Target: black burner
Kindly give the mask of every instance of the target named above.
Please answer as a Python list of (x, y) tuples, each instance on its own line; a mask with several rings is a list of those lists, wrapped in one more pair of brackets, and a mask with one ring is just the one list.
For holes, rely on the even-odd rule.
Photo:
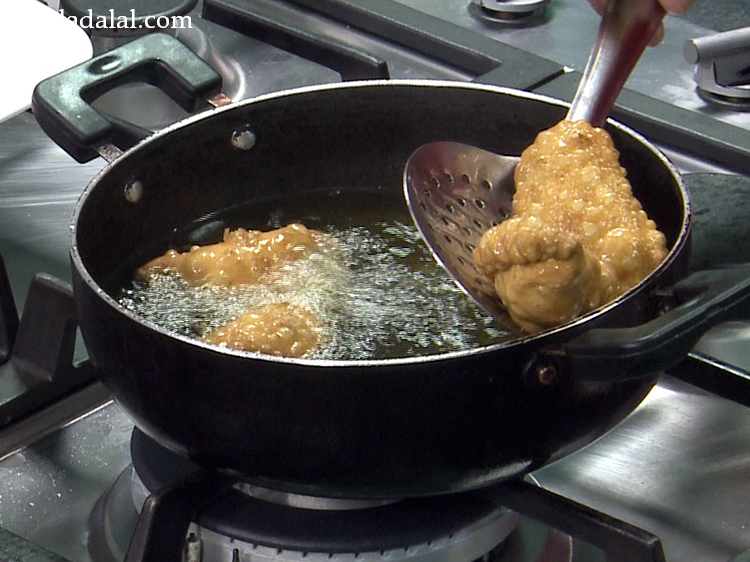
[[(506, 510), (498, 510), (497, 506), (480, 492), (471, 492), (422, 498), (411, 498), (375, 505), (352, 501), (343, 507), (341, 500), (332, 500), (331, 508), (325, 507), (326, 499), (316, 499), (315, 504), (322, 505), (323, 509), (309, 509), (259, 498), (256, 489), (249, 488), (249, 493), (236, 486), (207, 507), (195, 522), (200, 528), (254, 546), (259, 545), (283, 551), (310, 553), (380, 553), (397, 550), (403, 551), (421, 545), (428, 549), (459, 549), (466, 562), (479, 558), (498, 545), (515, 527), (517, 516)], [(134, 470), (148, 491), (158, 490), (201, 469), (183, 457), (166, 449), (136, 429), (131, 444)]]

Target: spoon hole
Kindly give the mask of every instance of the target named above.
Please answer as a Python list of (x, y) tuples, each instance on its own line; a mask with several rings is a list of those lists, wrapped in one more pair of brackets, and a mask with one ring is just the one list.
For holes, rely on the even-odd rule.
[(444, 178), (447, 182), (451, 184), (454, 182), (454, 178), (453, 175), (448, 172), (445, 172), (444, 174)]
[(488, 191), (492, 191), (493, 187), (491, 182), (487, 180), (483, 180), (481, 183), (482, 187), (486, 190)]
[(474, 202), (478, 209), (484, 209), (486, 206), (486, 204), (484, 200), (482, 199), (475, 199)]
[(456, 201), (460, 206), (465, 207), (467, 204), (466, 200), (460, 197), (456, 199)]
[(471, 183), (471, 178), (466, 174), (462, 174), (461, 178), (463, 182), (464, 183), (468, 185), (472, 184)]

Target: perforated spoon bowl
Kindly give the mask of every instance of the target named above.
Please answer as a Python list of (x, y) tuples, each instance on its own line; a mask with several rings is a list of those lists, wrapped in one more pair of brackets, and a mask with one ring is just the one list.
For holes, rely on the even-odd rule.
[[(460, 143), (444, 141), (423, 145), (412, 154), (407, 163), (404, 176), (405, 197), (412, 217), (433, 254), (459, 285), (499, 322), (515, 332), (519, 331), (497, 298), (493, 286), (475, 268), (472, 254), (484, 232), (511, 215), (514, 186), (513, 173), (519, 157), (501, 155)], [(627, 79), (666, 13), (656, 0), (610, 0), (601, 22), (596, 40), (566, 119), (575, 121), (585, 120), (596, 126), (603, 125)]]

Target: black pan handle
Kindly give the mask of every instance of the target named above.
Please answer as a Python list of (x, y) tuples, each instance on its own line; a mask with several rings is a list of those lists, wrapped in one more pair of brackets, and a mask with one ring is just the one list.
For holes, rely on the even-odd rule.
[(104, 115), (91, 106), (91, 102), (108, 91), (123, 84), (136, 82), (147, 83), (160, 88), (185, 110), (192, 112), (210, 95), (219, 91), (221, 84), (221, 76), (175, 37), (161, 33), (155, 33), (140, 38), (44, 80), (36, 86), (32, 98), (32, 111), (43, 130), (59, 145), (79, 162), (86, 162), (96, 157), (100, 147), (113, 144), (124, 151), (150, 132)]
[(708, 270), (691, 274), (672, 288), (672, 296), (682, 303), (660, 317), (640, 326), (631, 328), (594, 329), (566, 343), (562, 360), (564, 366), (574, 377), (582, 379), (616, 381), (637, 378), (666, 370), (682, 361), (701, 337), (712, 327), (725, 321), (741, 319), (750, 317), (750, 266), (739, 266), (726, 269)]

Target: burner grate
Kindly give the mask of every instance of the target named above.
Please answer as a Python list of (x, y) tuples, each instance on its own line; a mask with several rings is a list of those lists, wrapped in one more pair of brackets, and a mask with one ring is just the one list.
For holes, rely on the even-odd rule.
[[(291, 495), (286, 502), (283, 494), (244, 485), (236, 486), (201, 512), (198, 519), (204, 546), (220, 552), (226, 550), (228, 544), (242, 543), (253, 558), (262, 557), (257, 548), (278, 552), (272, 559), (282, 562), (296, 560), (305, 552), (305, 559), (314, 560), (313, 552), (324, 558), (359, 553), (358, 561), (373, 562), (380, 560), (426, 562), (445, 558), (469, 562), (480, 557), (501, 542), (515, 526), (518, 517), (504, 510), (500, 510), (481, 493), (471, 493), (377, 502), (338, 499), (310, 498), (303, 504), (299, 496)], [(147, 490), (161, 490), (169, 487), (170, 483), (200, 472), (199, 467), (163, 447), (136, 429), (130, 446), (135, 470)]]
[[(432, 562), (450, 559), (469, 561), (483, 559), (511, 534), (517, 523), (515, 514), (538, 521), (559, 533), (571, 536), (604, 551), (608, 562), (665, 562), (661, 541), (650, 533), (524, 481), (511, 481), (489, 488), (454, 495), (406, 499), (380, 506), (339, 511), (302, 509), (264, 501), (240, 492), (229, 478), (210, 471), (204, 471), (135, 430), (131, 444), (135, 471), (146, 482), (159, 487), (145, 500), (126, 561), (175, 559), (186, 548), (200, 553), (201, 561), (230, 559), (245, 562), (259, 562), (260, 558), (283, 562), (338, 560), (376, 562), (386, 560)], [(197, 521), (198, 529), (189, 534), (192, 520)]]

